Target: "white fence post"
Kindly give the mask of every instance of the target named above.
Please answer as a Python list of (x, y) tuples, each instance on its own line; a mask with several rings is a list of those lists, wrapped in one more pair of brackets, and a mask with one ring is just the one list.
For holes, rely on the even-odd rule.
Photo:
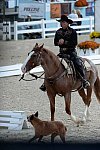
[(9, 22), (3, 22), (3, 40), (10, 40), (11, 38), (11, 23)]
[(25, 128), (27, 129), (28, 127), (27, 120), (27, 116), (25, 112), (23, 111), (4, 111), (0, 110), (0, 127), (1, 129), (5, 128), (3, 129), (7, 128), (9, 130), (23, 130), (21, 129)]
[(14, 40), (18, 40), (17, 29), (17, 21), (14, 21)]
[(92, 26), (92, 17), (90, 15), (90, 33), (93, 31)]
[(8, 35), (8, 39), (11, 40), (11, 22), (8, 22), (7, 31), (8, 33), (9, 31)]
[(45, 24), (44, 19), (41, 20), (42, 24), (41, 23), (42, 30), (42, 38), (45, 38)]

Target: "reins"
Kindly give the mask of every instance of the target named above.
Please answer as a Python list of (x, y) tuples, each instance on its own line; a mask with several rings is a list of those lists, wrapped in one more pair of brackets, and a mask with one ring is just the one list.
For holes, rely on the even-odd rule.
[(24, 73), (19, 80), (20, 82), (21, 80), (28, 81), (37, 80), (38, 78), (43, 79), (45, 78), (42, 78), (42, 77), (44, 73), (44, 72), (39, 76), (38, 76), (34, 74), (29, 73), (29, 75), (30, 75), (35, 78), (28, 80), (30, 79), (25, 79), (24, 77)]

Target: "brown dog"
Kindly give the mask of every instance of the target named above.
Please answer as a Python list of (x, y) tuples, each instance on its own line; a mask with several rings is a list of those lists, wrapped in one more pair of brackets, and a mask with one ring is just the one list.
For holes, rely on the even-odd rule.
[(38, 141), (39, 143), (44, 135), (45, 136), (52, 134), (51, 135), (51, 142), (54, 142), (54, 138), (59, 135), (63, 143), (65, 143), (65, 137), (67, 129), (62, 122), (58, 121), (43, 121), (38, 118), (38, 110), (36, 113), (31, 115), (28, 117), (27, 118), (28, 121), (32, 124), (35, 129), (35, 135), (32, 139), (31, 138), (29, 142), (31, 142), (36, 139), (39, 138)]

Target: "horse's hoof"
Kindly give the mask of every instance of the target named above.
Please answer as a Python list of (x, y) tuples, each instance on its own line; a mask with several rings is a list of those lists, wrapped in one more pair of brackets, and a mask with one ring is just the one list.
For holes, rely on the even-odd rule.
[(80, 120), (78, 120), (77, 122), (77, 126), (78, 128), (80, 124)]
[(77, 124), (77, 127), (79, 127), (79, 124)]
[(83, 120), (78, 120), (77, 123), (77, 127), (79, 127), (79, 125), (82, 125), (86, 122)]
[(84, 123), (87, 121), (82, 120), (80, 121), (80, 125), (86, 124)]

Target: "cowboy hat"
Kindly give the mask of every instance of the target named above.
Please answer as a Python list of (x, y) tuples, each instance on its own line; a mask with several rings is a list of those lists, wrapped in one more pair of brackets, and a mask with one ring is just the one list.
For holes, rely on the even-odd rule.
[(58, 22), (65, 21), (70, 24), (72, 24), (74, 22), (65, 15), (63, 15), (62, 14), (61, 19), (57, 20)]

